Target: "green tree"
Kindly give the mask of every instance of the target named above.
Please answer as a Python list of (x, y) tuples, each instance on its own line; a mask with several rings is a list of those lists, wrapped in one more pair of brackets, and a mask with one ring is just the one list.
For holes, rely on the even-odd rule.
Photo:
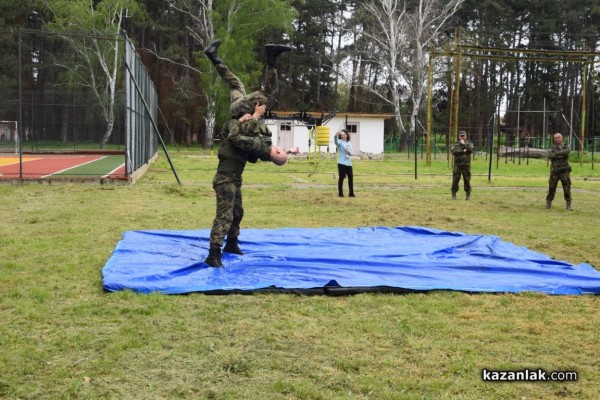
[(40, 13), (44, 7), (43, 0), (23, 0), (19, 1), (9, 0), (0, 0), (0, 28), (12, 28), (16, 27), (27, 28), (29, 24), (30, 17), (33, 11)]
[[(43, 5), (42, 0), (26, 0), (18, 2), (11, 0), (0, 0), (0, 29), (3, 33), (0, 37), (0, 45), (3, 50), (3, 55), (2, 66), (0, 69), (0, 88), (5, 89), (14, 90), (18, 89), (19, 77), (17, 68), (19, 64), (18, 55), (18, 47), (11, 30), (15, 28), (30, 29), (39, 29), (43, 18), (41, 12)], [(26, 48), (24, 52), (29, 51)]]
[[(206, 36), (211, 41), (215, 38), (221, 38), (223, 42), (219, 50), (229, 66), (242, 81), (247, 89), (251, 90), (260, 86), (265, 66), (263, 60), (263, 46), (270, 42), (280, 42), (289, 35), (295, 13), (288, 0), (259, 0), (229, 1), (218, 1), (212, 13), (214, 28), (213, 36)], [(205, 76), (204, 87), (208, 87), (210, 92), (214, 93), (217, 101), (218, 119), (221, 123), (228, 116), (229, 98), (229, 91), (218, 76), (213, 67), (209, 66), (210, 74)], [(198, 62), (206, 65), (210, 62), (202, 54)], [(284, 79), (280, 79), (282, 93), (286, 93), (286, 87)], [(283, 72), (280, 77), (285, 77)]]
[(159, 105), (163, 117), (157, 122), (162, 133), (168, 131), (171, 135), (164, 138), (190, 145), (198, 140), (198, 134), (204, 127), (202, 116), (205, 109), (207, 98), (200, 83), (200, 77), (204, 74), (195, 63), (195, 54), (201, 50), (202, 45), (194, 39), (192, 28), (195, 32), (196, 19), (201, 17), (202, 5), (198, 0), (194, 2), (186, 1), (140, 0), (141, 5), (146, 11), (146, 19), (132, 19), (127, 26), (128, 35), (136, 43), (141, 57), (157, 89)]
[[(171, 0), (161, 13), (150, 12), (151, 16), (159, 23), (159, 29), (169, 32), (174, 31), (163, 24), (170, 21), (179, 32), (174, 41), (166, 37), (155, 37), (155, 43), (144, 42), (144, 46), (149, 49), (154, 55), (170, 65), (168, 69), (174, 72), (170, 77), (174, 85), (179, 88), (176, 98), (181, 102), (190, 99), (198, 105), (189, 116), (190, 120), (204, 120), (205, 134), (200, 140), (205, 146), (211, 144), (214, 131), (226, 120), (229, 103), (229, 92), (208, 60), (201, 51), (217, 38), (223, 40), (219, 50), (219, 55), (242, 81), (247, 88), (258, 87), (263, 72), (262, 45), (273, 39), (281, 39), (290, 28), (295, 13), (287, 0)], [(203, 99), (197, 103), (198, 95)]]
[(140, 11), (137, 0), (104, 0), (92, 2), (85, 0), (43, 0), (49, 12), (51, 19), (46, 26), (63, 34), (62, 39), (69, 43), (77, 57), (64, 61), (75, 61), (76, 65), (64, 63), (64, 79), (72, 84), (90, 89), (101, 106), (102, 115), (106, 123), (105, 132), (101, 140), (101, 147), (105, 146), (112, 135), (115, 123), (115, 107), (118, 82), (122, 72), (122, 62), (123, 46), (121, 32), (125, 17), (136, 13)]
[(294, 22), (294, 29), (290, 37), (294, 51), (290, 54), (289, 81), (291, 89), (285, 103), (286, 108), (295, 108), (297, 103), (312, 104), (317, 111), (328, 111), (336, 108), (336, 78), (337, 66), (336, 51), (339, 50), (343, 26), (344, 13), (347, 8), (347, 2), (338, 0), (295, 0), (293, 4), (298, 13), (298, 17)]

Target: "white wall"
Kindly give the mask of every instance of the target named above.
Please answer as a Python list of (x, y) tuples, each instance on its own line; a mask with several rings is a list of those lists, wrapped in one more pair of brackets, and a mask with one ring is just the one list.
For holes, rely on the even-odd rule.
[[(335, 153), (336, 149), (334, 144), (333, 137), (337, 131), (343, 129), (347, 123), (356, 127), (357, 133), (351, 133), (351, 142), (356, 155), (363, 153), (376, 154), (382, 154), (384, 150), (384, 120), (388, 117), (384, 115), (348, 114), (339, 114), (324, 125), (330, 127), (330, 139), (329, 152)], [(306, 126), (297, 121), (279, 120), (266, 120), (267, 125), (273, 134), (273, 143), (283, 147), (287, 147), (298, 146), (303, 153), (308, 152), (309, 142), (309, 131)], [(291, 123), (291, 131), (280, 130), (280, 125), (287, 123)], [(317, 149), (323, 152), (327, 151), (327, 146), (322, 146)], [(314, 149), (314, 140), (311, 144), (311, 151)]]

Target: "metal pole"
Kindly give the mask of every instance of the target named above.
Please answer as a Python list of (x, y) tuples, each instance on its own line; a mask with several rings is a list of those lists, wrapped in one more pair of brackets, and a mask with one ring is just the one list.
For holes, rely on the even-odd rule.
[(573, 115), (574, 99), (572, 96), (571, 100), (571, 104), (569, 130), (569, 143), (572, 143), (573, 127)]
[(583, 163), (583, 159), (584, 147), (583, 145), (585, 136), (586, 112), (586, 100), (587, 84), (588, 64), (584, 64), (584, 73), (582, 85), (582, 106), (581, 129), (581, 133), (580, 148), (579, 159), (580, 163)]
[(542, 148), (544, 148), (545, 141), (546, 135), (546, 115), (545, 117), (546, 111), (546, 99), (544, 96), (543, 103), (543, 114), (542, 112), (543, 118), (543, 141)]
[(519, 166), (521, 162), (521, 140), (520, 121), (520, 95), (517, 100), (518, 101), (517, 106), (517, 132), (519, 140)]
[[(491, 181), (491, 177), (493, 153), (493, 132), (495, 128), (496, 122), (492, 125), (492, 129), (488, 132), (490, 132), (490, 134), (488, 137), (489, 154), (490, 154), (488, 162), (488, 182)], [(497, 118), (498, 123), (499, 125), (499, 114)], [(496, 121), (496, 118), (493, 119)]]
[(22, 90), (22, 40), (21, 31), (22, 30), (18, 29), (18, 52), (19, 88), (19, 115), (18, 130), (17, 134), (19, 138), (18, 148), (19, 156), (19, 178), (23, 180), (23, 172), (22, 143), (23, 118), (22, 113), (22, 105), (23, 101)]

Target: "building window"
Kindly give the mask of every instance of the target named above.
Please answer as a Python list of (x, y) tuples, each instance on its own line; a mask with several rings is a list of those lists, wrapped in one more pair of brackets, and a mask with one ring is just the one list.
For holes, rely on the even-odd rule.
[(346, 125), (346, 127), (347, 131), (352, 134), (353, 133), (357, 133), (358, 131), (358, 124), (350, 124), (350, 123)]
[(291, 131), (291, 124), (289, 123), (283, 123), (285, 124), (280, 124), (280, 130), (283, 131)]

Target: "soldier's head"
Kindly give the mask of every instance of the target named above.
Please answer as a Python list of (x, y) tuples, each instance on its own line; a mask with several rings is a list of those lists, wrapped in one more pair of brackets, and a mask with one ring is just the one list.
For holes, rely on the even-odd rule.
[(466, 141), (467, 135), (465, 131), (459, 131), (458, 135), (459, 139), (460, 140), (464, 141), (465, 139)]
[(253, 114), (255, 107), (258, 102), (260, 106), (261, 105), (266, 104), (268, 100), (264, 93), (260, 91), (256, 91), (241, 97), (234, 101), (230, 106), (229, 110), (231, 118), (237, 119), (246, 114)]
[(562, 144), (563, 140), (563, 137), (561, 133), (558, 132), (554, 134), (553, 139), (554, 143), (557, 144)]

